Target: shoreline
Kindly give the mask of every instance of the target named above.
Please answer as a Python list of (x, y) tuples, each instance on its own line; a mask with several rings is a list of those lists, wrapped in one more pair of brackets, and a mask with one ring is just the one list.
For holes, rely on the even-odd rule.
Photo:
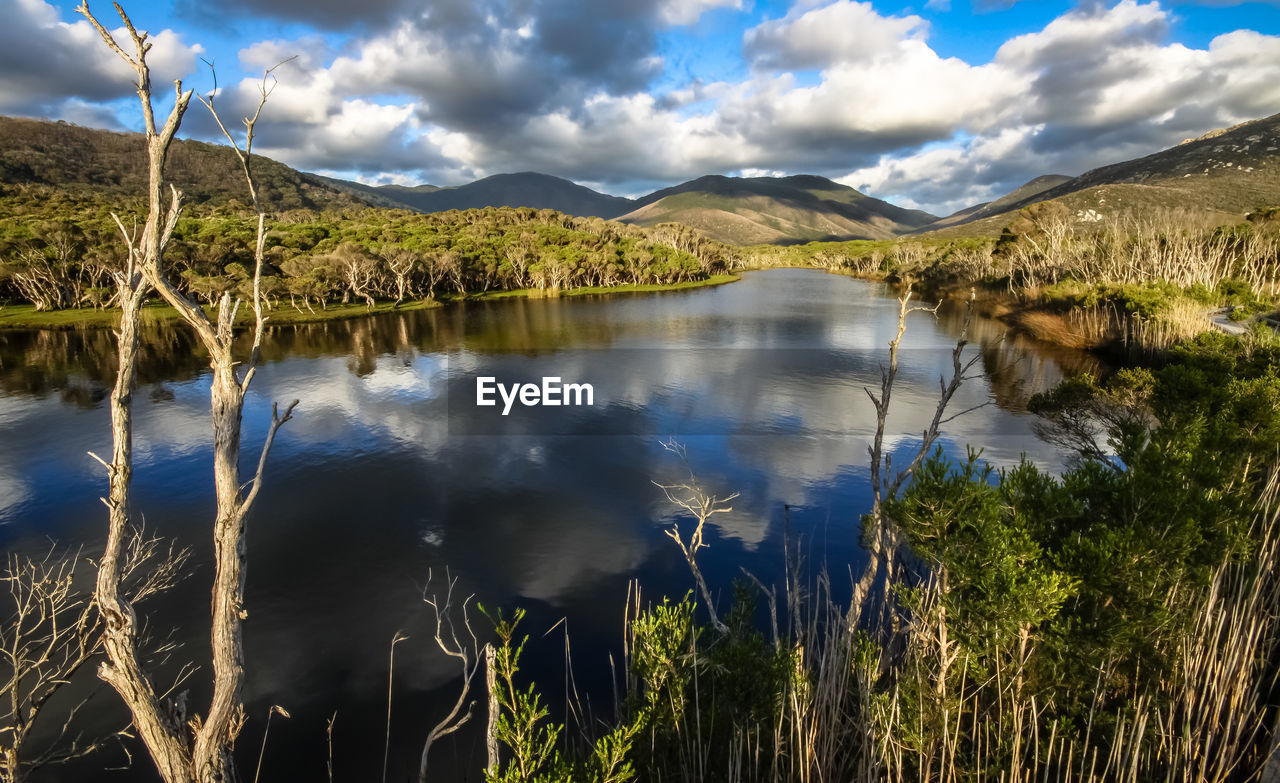
[[(1070, 316), (1071, 311), (1041, 300), (1038, 292), (1010, 292), (1003, 286), (993, 286), (982, 282), (955, 279), (947, 281), (917, 282), (913, 285), (914, 296), (938, 303), (962, 303), (969, 298), (971, 291), (975, 294), (974, 315), (997, 320), (1013, 333), (1029, 338), (1048, 347), (1086, 352), (1108, 362), (1129, 363), (1133, 358), (1130, 350), (1118, 337), (1086, 330)], [(790, 265), (756, 267), (755, 269), (803, 268), (885, 285), (895, 297), (901, 292), (903, 283), (881, 273), (860, 273), (848, 270)], [(1216, 329), (1207, 318), (1205, 332)]]
[[(381, 314), (435, 309), (459, 302), (475, 302), (508, 299), (549, 299), (582, 296), (605, 296), (662, 292), (718, 286), (738, 281), (742, 274), (711, 275), (707, 279), (666, 284), (627, 284), (610, 287), (593, 286), (550, 292), (538, 289), (516, 289), (402, 302), (398, 307), (392, 302), (378, 302), (372, 309), (363, 303), (333, 304), (310, 311), (283, 304), (267, 314), (267, 327), (314, 324)], [(37, 312), (32, 304), (0, 306), (0, 331), (112, 329), (119, 325), (119, 309), (69, 309)], [(141, 321), (143, 325), (162, 325), (181, 322), (181, 318), (174, 309), (159, 301), (150, 301), (142, 308)], [(236, 321), (240, 324), (251, 323), (251, 311), (244, 311)]]
[[(372, 309), (362, 303), (332, 304), (312, 312), (283, 304), (268, 314), (268, 328), (319, 324), (368, 316), (443, 308), (447, 305), (521, 299), (551, 299), (590, 296), (616, 296), (666, 292), (719, 286), (739, 281), (743, 273), (779, 269), (804, 269), (885, 284), (896, 294), (903, 283), (880, 273), (862, 274), (848, 270), (789, 264), (747, 267), (730, 274), (711, 275), (707, 279), (666, 284), (627, 284), (610, 287), (593, 286), (553, 291), (538, 289), (519, 289), (444, 296), (439, 299), (406, 301), (397, 307), (393, 302), (378, 302)], [(916, 284), (917, 295), (937, 302), (966, 300), (972, 290), (976, 292), (975, 314), (999, 321), (1012, 331), (1050, 347), (1089, 352), (1106, 361), (1125, 361), (1127, 350), (1115, 340), (1082, 330), (1064, 309), (1041, 301), (1033, 294), (1012, 292), (975, 281), (952, 280)], [(120, 311), (82, 309), (36, 312), (32, 305), (0, 305), (0, 332), (50, 330), (55, 331), (116, 328)], [(143, 307), (141, 319), (143, 325), (165, 325), (182, 322), (176, 311), (160, 301), (152, 301)], [(245, 312), (238, 318), (238, 324), (250, 324), (251, 314)]]

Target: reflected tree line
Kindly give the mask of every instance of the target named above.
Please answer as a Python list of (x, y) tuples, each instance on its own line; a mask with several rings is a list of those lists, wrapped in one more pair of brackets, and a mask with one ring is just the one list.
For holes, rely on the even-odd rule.
[[(585, 302), (512, 300), (462, 303), (448, 307), (273, 327), (268, 326), (260, 351), (264, 363), (293, 358), (347, 357), (351, 373), (362, 378), (376, 371), (380, 357), (393, 356), (407, 362), (421, 353), (544, 353), (550, 350), (608, 347), (621, 332), (606, 319), (595, 319), (585, 327), (572, 316), (572, 308)], [(117, 363), (115, 337), (110, 329), (16, 330), (0, 332), (0, 389), (9, 394), (39, 396), (58, 394), (65, 403), (87, 408), (100, 406), (115, 380)], [(1107, 374), (1106, 365), (1088, 352), (1053, 347), (1013, 333), (998, 321), (975, 317), (969, 325), (970, 337), (982, 353), (984, 369), (999, 407), (1023, 411), (1032, 394), (1054, 385), (1066, 373)], [(154, 324), (140, 328), (136, 376), (140, 388), (153, 387), (156, 394), (164, 395), (163, 384), (193, 381), (209, 372), (207, 353), (190, 331)], [(963, 324), (963, 308), (946, 302), (938, 311), (939, 324), (950, 334), (958, 334)], [(242, 348), (249, 349), (250, 336), (241, 335)]]

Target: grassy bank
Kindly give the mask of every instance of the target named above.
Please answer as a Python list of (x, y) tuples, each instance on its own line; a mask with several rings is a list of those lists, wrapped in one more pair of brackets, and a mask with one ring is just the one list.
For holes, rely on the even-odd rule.
[(590, 295), (604, 295), (657, 292), (690, 289), (714, 286), (735, 282), (741, 278), (739, 274), (716, 274), (700, 280), (683, 281), (669, 284), (625, 284), (614, 286), (589, 286), (557, 290), (549, 289), (522, 289), (491, 291), (463, 296), (445, 297), (445, 301), (480, 301), (515, 298), (557, 298)]
[[(32, 305), (19, 304), (0, 306), (0, 329), (76, 329), (115, 328), (119, 321), (119, 311), (115, 308), (102, 310), (89, 308), (39, 311)], [(323, 309), (299, 310), (287, 305), (277, 307), (267, 314), (269, 323), (274, 325), (314, 323), (388, 312), (401, 312), (428, 309), (441, 306), (438, 302), (423, 300), (400, 303), (398, 307), (392, 302), (377, 303), (372, 309), (362, 303), (332, 304)], [(181, 318), (172, 307), (154, 300), (143, 307), (142, 315), (143, 324), (162, 325), (179, 322)], [(236, 322), (249, 324), (252, 320), (252, 310), (242, 306)]]
[[(364, 303), (330, 304), (326, 307), (309, 310), (282, 304), (268, 313), (269, 324), (276, 325), (316, 323), (390, 312), (406, 312), (436, 308), (453, 301), (477, 301), (516, 298), (541, 298), (642, 293), (689, 289), (726, 284), (740, 279), (739, 275), (719, 274), (704, 279), (667, 284), (629, 284), (611, 287), (595, 286), (569, 289), (554, 293), (539, 289), (524, 289), (488, 292), (460, 297), (446, 297), (441, 300), (416, 300), (399, 303), (379, 302), (371, 308)], [(0, 329), (78, 329), (113, 328), (118, 325), (119, 311), (115, 309), (74, 309), (39, 311), (29, 304), (0, 305)], [(181, 320), (170, 306), (153, 301), (144, 307), (142, 315), (144, 323), (163, 325)], [(238, 321), (247, 324), (252, 318), (252, 311), (242, 306)]]

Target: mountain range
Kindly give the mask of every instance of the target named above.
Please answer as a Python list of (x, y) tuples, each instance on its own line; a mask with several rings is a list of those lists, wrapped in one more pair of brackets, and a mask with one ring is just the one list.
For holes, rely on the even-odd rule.
[(428, 212), (496, 206), (546, 208), (580, 216), (592, 216), (645, 226), (671, 221), (689, 225), (718, 240), (739, 244), (800, 242), (827, 239), (884, 239), (930, 224), (937, 218), (921, 211), (903, 209), (822, 177), (808, 176), (743, 178), (706, 176), (635, 199), (606, 195), (561, 178), (530, 172), (494, 175), (462, 186), (443, 188), (427, 185), (410, 188), (395, 185), (371, 186), (310, 174), (316, 181), (379, 205)]
[(1211, 225), (1239, 222), (1247, 212), (1280, 204), (1280, 113), (1209, 133), (1147, 156), (1098, 168), (1071, 179), (1040, 177), (1003, 198), (969, 214), (956, 213), (925, 229), (941, 236), (998, 234), (1020, 209), (1040, 201), (1058, 201), (1080, 222), (1097, 222), (1111, 216), (1147, 217), (1163, 212), (1178, 211)]
[[(1279, 114), (1210, 133), (1145, 157), (1098, 168), (1076, 177), (1053, 174), (1040, 176), (1000, 198), (939, 218), (919, 210), (904, 209), (820, 176), (752, 177), (705, 176), (634, 199), (604, 194), (562, 178), (531, 172), (499, 174), (456, 187), (369, 185), (297, 171), (270, 159), (254, 158), (264, 199), (272, 209), (343, 209), (370, 206), (428, 212), (496, 206), (531, 207), (649, 226), (665, 222), (681, 222), (723, 242), (789, 244), (819, 240), (886, 239), (904, 235), (955, 236), (996, 236), (1024, 206), (1041, 201), (1061, 201), (1078, 221), (1093, 222), (1118, 214), (1142, 216), (1175, 209), (1197, 213), (1204, 222), (1229, 223), (1258, 208), (1280, 204), (1280, 118)], [(56, 122), (0, 117), (0, 183), (139, 194), (146, 181), (140, 135), (97, 130)], [(221, 203), (243, 199), (237, 162), (227, 147), (186, 140), (175, 144), (169, 160), (169, 178), (183, 187), (188, 203)]]
[(531, 172), (493, 175), (461, 186), (443, 188), (430, 185), (411, 187), (394, 185), (372, 186), (316, 175), (308, 175), (333, 187), (372, 201), (379, 205), (429, 212), (502, 206), (550, 209), (582, 217), (616, 218), (634, 208), (634, 200), (604, 194), (562, 178)]
[(863, 239), (886, 239), (931, 224), (937, 218), (925, 212), (898, 207), (822, 177), (806, 175), (777, 178), (706, 176), (639, 198), (636, 209), (618, 218), (622, 221), (647, 226), (674, 221), (694, 227), (713, 238), (737, 244), (788, 244), (820, 240)]

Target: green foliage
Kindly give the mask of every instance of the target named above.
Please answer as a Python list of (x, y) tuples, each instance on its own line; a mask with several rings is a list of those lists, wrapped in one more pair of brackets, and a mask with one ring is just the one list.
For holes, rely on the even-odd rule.
[(1230, 300), (1224, 293), (1211, 293), (1201, 285), (1185, 289), (1165, 281), (1125, 284), (1086, 283), (1073, 278), (1068, 278), (1044, 287), (1040, 291), (1041, 300), (1046, 304), (1066, 309), (1092, 308), (1104, 303), (1113, 303), (1124, 311), (1146, 318), (1158, 317), (1169, 312), (1181, 302), (1189, 300), (1202, 305), (1214, 305)]
[[(1280, 448), (1280, 349), (1272, 342), (1250, 343), (1210, 333), (1175, 350), (1163, 368), (1122, 370), (1104, 383), (1085, 375), (1034, 399), (1032, 407), (1046, 417), (1046, 432), (1077, 452), (1078, 461), (1057, 477), (1026, 462), (997, 473), (973, 453), (958, 463), (937, 452), (921, 465), (906, 491), (885, 503), (886, 514), (899, 526), (928, 581), (900, 584), (894, 594), (917, 633), (906, 665), (929, 667), (926, 675), (905, 676), (897, 682), (895, 707), (902, 712), (903, 745), (930, 758), (946, 733), (944, 716), (972, 710), (1006, 720), (1009, 696), (1053, 706), (1038, 717), (1041, 731), (1082, 743), (1088, 730), (1094, 742), (1109, 742), (1120, 718), (1142, 701), (1165, 710), (1183, 662), (1180, 657), (1220, 564), (1254, 555), (1253, 515), (1267, 466)], [(1018, 753), (1011, 724), (982, 751), (986, 763)]]
[(549, 719), (548, 709), (532, 683), (522, 689), (515, 684), (520, 660), (528, 640), (527, 634), (516, 641), (516, 630), (525, 617), (525, 610), (517, 608), (509, 619), (499, 610), (491, 614), (481, 605), (479, 610), (492, 621), (499, 642), (495, 650), (496, 696), (500, 711), (495, 728), (496, 739), (509, 750), (506, 761), (494, 775), (486, 771), (485, 779), (494, 783), (557, 783), (570, 780), (592, 783), (624, 783), (635, 778), (634, 766), (629, 757), (635, 738), (641, 727), (641, 721), (625, 723), (607, 732), (576, 755), (566, 756), (556, 749), (556, 743), (565, 734), (565, 727)]
[(735, 745), (748, 735), (767, 747), (773, 743), (785, 694), (805, 685), (792, 680), (798, 670), (789, 644), (770, 645), (754, 627), (755, 602), (753, 591), (740, 583), (735, 585), (735, 603), (723, 619), (729, 632), (721, 634), (694, 622), (696, 606), (691, 593), (675, 604), (667, 600), (639, 614), (631, 623), (632, 644), (629, 674), (632, 685), (624, 711), (630, 722), (641, 725), (644, 738), (635, 748), (636, 767), (642, 779), (681, 779), (692, 769), (727, 770), (734, 759)]
[(641, 614), (631, 624), (630, 631), (633, 636), (630, 673), (639, 685), (631, 695), (631, 711), (645, 715), (647, 724), (664, 727), (677, 727), (682, 721), (687, 703), (686, 694), (692, 683), (696, 661), (697, 639), (704, 630), (694, 624), (694, 603), (690, 593), (673, 605), (665, 597), (662, 603)]
[[(286, 300), (294, 311), (325, 309), (332, 302), (439, 299), (514, 290), (531, 290), (548, 296), (579, 289), (667, 287), (721, 279), (737, 266), (737, 252), (680, 225), (645, 229), (594, 219), (575, 218), (547, 210), (491, 208), (421, 215), (377, 209), (288, 213), (272, 226), (266, 241), (265, 293), (272, 307)], [(120, 238), (107, 213), (121, 204), (101, 193), (49, 199), (44, 189), (0, 187), (0, 301), (34, 302), (43, 310), (102, 304), (110, 286), (109, 272), (120, 264)], [(254, 222), (242, 208), (224, 204), (188, 204), (166, 252), (166, 263), (177, 286), (206, 303), (216, 302), (226, 291), (244, 297), (249, 290)], [(43, 225), (58, 226), (58, 243), (48, 240)]]
[(479, 610), (493, 622), (499, 642), (495, 653), (496, 692), (500, 713), (495, 728), (496, 739), (510, 750), (510, 758), (495, 775), (486, 773), (486, 780), (505, 783), (564, 780), (564, 763), (554, 745), (564, 728), (548, 720), (548, 711), (532, 683), (522, 690), (515, 685), (515, 677), (528, 637), (524, 636), (514, 643), (516, 628), (526, 615), (523, 609), (516, 609), (511, 618), (506, 618), (500, 610), (491, 616), (481, 605)]
[(1035, 535), (1057, 566), (1078, 580), (1079, 587), (1059, 631), (1064, 645), (1058, 658), (1080, 676), (1111, 659), (1126, 688), (1137, 689), (1143, 677), (1160, 677), (1167, 671), (1170, 640), (1181, 631), (1211, 571), (1223, 558), (1247, 551), (1249, 520), (1262, 470), (1280, 446), (1280, 351), (1270, 347), (1252, 348), (1230, 337), (1208, 333), (1175, 350), (1166, 366), (1153, 370), (1127, 370), (1103, 384), (1086, 377), (1033, 400), (1033, 408), (1050, 417), (1051, 431), (1068, 434), (1062, 442), (1085, 443), (1082, 430), (1090, 426), (1105, 433), (1112, 456), (1081, 447), (1082, 462), (1053, 483), (1073, 501), (1068, 505), (1044, 492), (1024, 496), (1042, 506)]
[(1057, 616), (1063, 604), (1074, 593), (1075, 579), (1055, 568), (1034, 536), (1048, 514), (1060, 515), (1072, 507), (1072, 499), (1052, 479), (1025, 463), (1008, 473), (994, 474), (974, 450), (957, 466), (939, 450), (921, 465), (908, 492), (886, 504), (886, 512), (902, 527), (915, 554), (934, 566), (941, 581), (942, 602), (961, 643), (974, 650), (1009, 648), (1027, 629), (1039, 627)]

